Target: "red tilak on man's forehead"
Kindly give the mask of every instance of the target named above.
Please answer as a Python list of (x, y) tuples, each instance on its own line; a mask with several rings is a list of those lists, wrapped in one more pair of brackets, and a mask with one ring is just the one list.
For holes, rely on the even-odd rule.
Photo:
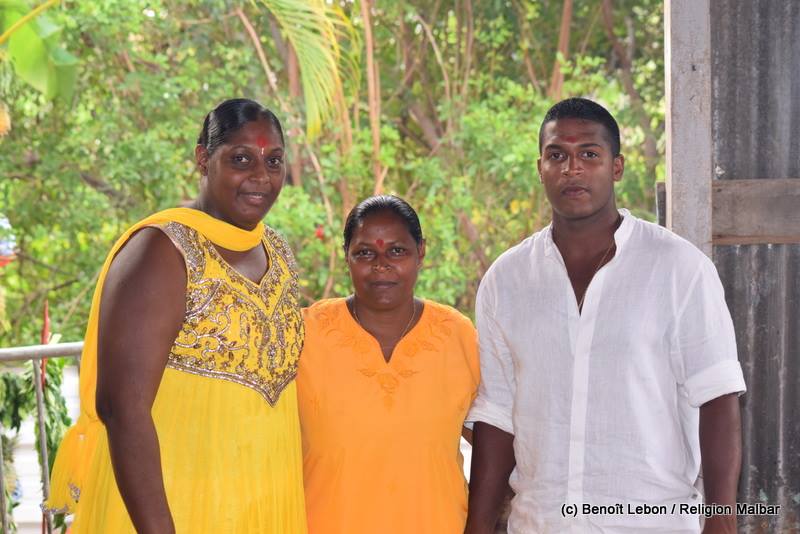
[(564, 138), (567, 142), (572, 143), (576, 142), (579, 139), (575, 136), (565, 136)]
[(377, 246), (382, 248), (384, 245), (384, 241), (382, 239), (378, 239), (377, 238), (376, 243)]

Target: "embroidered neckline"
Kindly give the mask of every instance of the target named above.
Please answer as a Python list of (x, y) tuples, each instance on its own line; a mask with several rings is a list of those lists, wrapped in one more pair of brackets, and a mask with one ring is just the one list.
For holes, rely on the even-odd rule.
[(419, 318), (416, 323), (409, 329), (405, 333), (396, 343), (391, 357), (388, 362), (384, 357), (380, 344), (377, 339), (371, 334), (353, 317), (348, 308), (346, 298), (342, 298), (338, 304), (343, 308), (339, 310), (345, 317), (343, 321), (349, 323), (359, 332), (359, 336), (369, 340), (369, 345), (377, 350), (379, 356), (386, 366), (391, 366), (398, 354), (398, 350), (401, 345), (408, 345), (410, 338), (415, 337), (420, 330), (421, 325), (428, 320), (430, 305), (428, 299), (418, 298), (422, 304), (422, 310), (419, 314)]
[(246, 284), (254, 287), (261, 291), (264, 285), (276, 267), (276, 262), (270, 249), (272, 248), (265, 236), (259, 244), (263, 247), (268, 263), (267, 269), (258, 283), (254, 281), (241, 273), (235, 268), (224, 258), (212, 241), (210, 248), (212, 257), (217, 261), (229, 272), (234, 273), (234, 277)]
[(295, 378), (298, 360), (304, 337), (303, 319), (298, 306), (297, 275), (291, 268), (294, 264), (291, 252), (274, 231), (266, 230), (262, 242), (271, 264), (258, 284), (237, 271), (222, 256), (211, 241), (187, 227), (170, 223), (163, 228), (183, 254), (187, 267), (186, 316), (169, 355), (167, 367), (197, 375), (234, 382), (255, 390), (271, 405), (275, 406), (283, 390)]

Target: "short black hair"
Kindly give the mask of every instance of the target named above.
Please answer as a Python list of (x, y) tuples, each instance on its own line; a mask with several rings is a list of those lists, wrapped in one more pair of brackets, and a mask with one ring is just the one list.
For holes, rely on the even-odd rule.
[(356, 228), (369, 216), (381, 212), (391, 212), (400, 217), (406, 225), (409, 232), (417, 245), (421, 245), (424, 240), (420, 223), (417, 213), (406, 201), (399, 197), (392, 195), (380, 195), (369, 197), (361, 202), (352, 209), (348, 215), (344, 226), (343, 235), (344, 240), (343, 244), (346, 255)]
[(279, 134), (282, 144), (285, 144), (282, 127), (274, 113), (257, 102), (249, 99), (239, 98), (227, 100), (221, 103), (206, 115), (201, 132), (196, 143), (205, 148), (210, 156), (219, 146), (223, 144), (239, 129), (249, 122), (264, 119), (271, 123)]
[(541, 124), (539, 132), (539, 149), (541, 153), (544, 127), (549, 122), (561, 119), (571, 118), (585, 120), (601, 124), (606, 129), (607, 139), (611, 147), (614, 157), (619, 156), (621, 147), (619, 125), (607, 109), (595, 102), (586, 98), (572, 97), (561, 101), (552, 106), (547, 112)]

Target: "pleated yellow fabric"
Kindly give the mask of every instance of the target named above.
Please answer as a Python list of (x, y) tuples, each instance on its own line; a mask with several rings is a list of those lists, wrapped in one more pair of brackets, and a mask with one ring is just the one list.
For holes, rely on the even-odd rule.
[[(275, 408), (271, 408), (257, 392), (232, 382), (195, 375), (169, 368), (165, 372), (152, 412), (159, 437), (165, 487), (177, 533), (293, 534), (306, 532), (302, 480), (302, 459), (296, 405), (296, 389), (294, 381), (283, 391)], [(101, 426), (96, 451), (78, 503), (72, 534), (135, 534), (134, 529), (117, 488), (109, 456), (105, 428)]]
[[(52, 490), (47, 508), (76, 513), (73, 533), (134, 533), (133, 528), (118, 491), (111, 466), (105, 430), (95, 411), (98, 306), (105, 275), (115, 254), (136, 230), (156, 225), (170, 237), (185, 258), (187, 271), (186, 317), (169, 356), (168, 363), (152, 411), (161, 450), (162, 468), (168, 501), (178, 533), (199, 531), (228, 532), (305, 533), (300, 440), (294, 377), (304, 333), (297, 302), (296, 267), (290, 251), (281, 238), (263, 224), (247, 232), (195, 210), (180, 208), (161, 212), (134, 225), (116, 242), (102, 269), (93, 300), (81, 364), (81, 416), (61, 444), (52, 475)], [(229, 267), (213, 245), (233, 250), (248, 250), (262, 242), (271, 264), (260, 284), (255, 284)]]
[(304, 470), (309, 534), (462, 534), (467, 512), (467, 491), (459, 446), (462, 424), (477, 390), (479, 379), (477, 335), (469, 320), (450, 307), (427, 301), (418, 323), (399, 341), (388, 364), (384, 359), (377, 341), (356, 323), (342, 298), (322, 301), (305, 310), (307, 334), (297, 377), (304, 455)]

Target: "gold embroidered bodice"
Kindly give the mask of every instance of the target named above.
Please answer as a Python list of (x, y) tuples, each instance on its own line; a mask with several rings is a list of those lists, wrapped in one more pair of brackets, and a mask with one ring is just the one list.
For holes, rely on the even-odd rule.
[(260, 283), (255, 283), (236, 271), (224, 260), (211, 242), (196, 231), (179, 223), (171, 222), (161, 227), (183, 254), (187, 271), (186, 316), (169, 355), (167, 367), (199, 375), (231, 381), (253, 389), (263, 396), (271, 406), (275, 406), (283, 389), (295, 378), (298, 360), (304, 339), (304, 326), (298, 303), (298, 288), (296, 264), (288, 245), (274, 230), (266, 227), (262, 242), (269, 260), (269, 268)]

